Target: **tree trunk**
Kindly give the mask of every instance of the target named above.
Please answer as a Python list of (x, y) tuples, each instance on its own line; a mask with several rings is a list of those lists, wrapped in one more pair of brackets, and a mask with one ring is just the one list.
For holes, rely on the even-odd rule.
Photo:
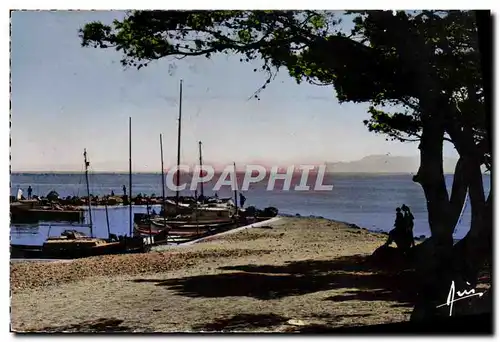
[[(454, 281), (456, 290), (460, 291), (469, 290), (475, 288), (479, 272), (484, 265), (486, 260), (491, 259), (492, 251), (491, 245), (492, 229), (492, 197), (491, 190), (486, 203), (484, 199), (484, 189), (482, 181), (481, 164), (477, 156), (469, 154), (465, 157), (461, 157), (456, 168), (451, 198), (448, 203), (439, 196), (435, 186), (436, 182), (430, 182), (426, 183), (423, 177), (418, 176), (427, 198), (430, 225), (432, 237), (417, 249), (417, 265), (418, 279), (423, 280), (418, 295), (418, 299), (412, 316), (412, 320), (427, 319), (440, 315), (450, 315), (448, 306), (437, 310), (436, 306), (446, 303), (452, 280)], [(471, 228), (467, 236), (453, 247), (452, 236), (454, 228), (459, 218), (467, 186), (469, 190), (472, 215)], [(454, 305), (454, 314), (464, 314), (473, 312), (473, 305), (477, 305), (472, 298), (468, 301), (462, 301)], [(422, 163), (421, 170), (426, 164)], [(437, 215), (439, 220), (434, 220)]]
[(480, 270), (486, 261), (491, 261), (492, 257), (492, 231), (493, 219), (492, 196), (492, 190), (490, 187), (490, 192), (486, 201), (484, 201), (484, 190), (482, 182), (482, 175), (480, 172), (480, 166), (476, 165), (476, 169), (472, 175), (473, 181), (471, 181), (471, 225), (470, 230), (466, 236), (454, 246), (454, 258), (459, 269), (463, 270), (463, 274), (466, 279), (472, 286), (476, 286), (477, 277)]
[[(401, 41), (401, 54), (407, 68), (416, 71), (419, 76), (414, 80), (418, 95), (422, 130), (419, 149), (421, 165), (414, 180), (421, 184), (427, 201), (428, 220), (432, 236), (420, 249), (422, 253), (417, 253), (417, 277), (421, 282), (418, 286), (417, 302), (412, 315), (413, 320), (431, 318), (442, 315), (449, 315), (449, 308), (437, 309), (437, 306), (446, 302), (452, 281), (458, 281), (457, 287), (462, 290), (467, 278), (457, 277), (461, 270), (454, 257), (453, 232), (460, 215), (468, 186), (471, 200), (475, 202), (473, 210), (473, 222), (475, 229), (471, 229), (470, 241), (475, 241), (486, 235), (484, 225), (486, 216), (482, 215), (480, 194), (482, 187), (477, 178), (476, 159), (471, 158), (470, 139), (465, 140), (467, 150), (465, 154), (460, 153), (461, 159), (457, 164), (451, 197), (448, 196), (443, 169), (443, 144), (445, 131), (454, 120), (449, 117), (454, 112), (450, 109), (449, 100), (450, 94), (446, 94), (436, 81), (439, 78), (430, 67), (430, 59), (434, 52), (418, 33), (411, 31), (405, 35), (405, 39)], [(472, 243), (465, 243), (463, 255), (474, 253)], [(456, 132), (462, 138), (461, 129)], [(471, 138), (471, 132), (463, 132)], [(479, 263), (474, 259), (474, 265)]]
[[(446, 289), (451, 282), (452, 277), (450, 271), (447, 267), (451, 263), (452, 257), (453, 237), (452, 212), (445, 181), (443, 169), (443, 143), (444, 129), (438, 120), (434, 119), (428, 121), (423, 119), (423, 128), (420, 146), (421, 164), (415, 180), (422, 185), (427, 202), (428, 220), (432, 235), (416, 257), (418, 278), (421, 282), (418, 286), (417, 302), (412, 316), (413, 320), (432, 318), (440, 312), (435, 308), (446, 299)], [(463, 166), (460, 162), (458, 166), (459, 170)]]
[(463, 130), (456, 134), (456, 138), (459, 138), (459, 152), (465, 162), (465, 177), (469, 187), (469, 192), (471, 207), (471, 223), (470, 230), (466, 237), (459, 242), (454, 248), (454, 254), (455, 268), (460, 271), (464, 279), (473, 286), (475, 286), (479, 270), (483, 265), (491, 250), (489, 245), (491, 241), (492, 219), (492, 210), (491, 203), (492, 199), (491, 190), (486, 202), (485, 198), (481, 167), (483, 154), (478, 145), (474, 144), (473, 131), (470, 125), (466, 124)]

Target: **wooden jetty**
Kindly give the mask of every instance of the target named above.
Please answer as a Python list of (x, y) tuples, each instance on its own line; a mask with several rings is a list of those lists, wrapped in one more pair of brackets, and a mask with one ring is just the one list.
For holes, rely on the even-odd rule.
[(56, 208), (49, 206), (42, 206), (37, 200), (21, 200), (10, 204), (11, 223), (17, 224), (22, 223), (52, 222), (84, 222), (84, 210), (70, 210), (60, 207), (55, 206)]

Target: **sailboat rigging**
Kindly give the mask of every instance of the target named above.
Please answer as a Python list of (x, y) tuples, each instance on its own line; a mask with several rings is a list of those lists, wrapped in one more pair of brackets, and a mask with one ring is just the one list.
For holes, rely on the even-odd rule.
[(129, 203), (129, 236), (132, 237), (133, 235), (133, 225), (132, 204), (132, 144), (131, 121), (131, 117), (129, 117), (129, 199), (128, 197)]
[[(165, 209), (165, 185), (164, 166), (163, 146), (162, 134), (160, 134), (160, 146), (161, 162), (161, 166), (162, 194), (162, 208)], [(164, 220), (163, 222), (166, 227), (166, 222), (167, 218), (165, 214), (163, 216)], [(168, 238), (168, 234), (167, 233), (166, 239)]]
[[(200, 179), (203, 175), (202, 170), (203, 161), (202, 160), (202, 143), (203, 142), (199, 141), (199, 159), (200, 171), (200, 175), (199, 173)], [(203, 182), (200, 182), (200, 193), (201, 199), (204, 199), (204, 193)]]
[(88, 168), (90, 164), (88, 160), (87, 159), (87, 153), (85, 148), (84, 151), (83, 156), (84, 154), (85, 172), (86, 183), (88, 202), (89, 218), (90, 236), (93, 237), (93, 222), (92, 217), (91, 202), (90, 191), (88, 173)]
[(181, 79), (180, 81), (180, 85), (179, 102), (179, 106), (178, 127), (178, 132), (177, 165), (177, 172), (176, 183), (177, 187), (176, 192), (176, 204), (178, 207), (179, 203), (179, 196), (180, 174), (180, 162), (181, 140), (181, 135), (182, 103), (182, 87), (183, 83)]

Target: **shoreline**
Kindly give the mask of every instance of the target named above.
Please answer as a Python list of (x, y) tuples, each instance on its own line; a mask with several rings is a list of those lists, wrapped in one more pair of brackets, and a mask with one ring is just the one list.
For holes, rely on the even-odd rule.
[[(349, 227), (357, 229), (366, 230), (370, 232), (382, 234), (387, 236), (389, 233), (381, 229), (375, 229), (377, 230), (361, 227), (356, 224), (348, 222), (338, 220), (319, 215), (303, 215), (298, 213), (294, 214), (278, 213), (277, 217), (287, 218), (306, 219), (321, 219), (336, 223), (344, 224)], [(120, 205), (108, 206), (108, 210), (128, 209), (130, 207), (127, 205)], [(10, 224), (11, 227), (38, 226), (38, 224)], [(415, 240), (422, 241), (429, 237), (423, 234), (418, 236), (414, 236)], [(93, 210), (104, 210), (107, 208), (104, 206), (92, 206)], [(81, 206), (76, 208), (86, 211), (84, 212), (88, 212), (88, 206)], [(146, 205), (132, 205), (132, 208), (146, 208)], [(149, 207), (154, 208), (157, 206), (161, 207), (161, 204), (154, 204)], [(67, 226), (71, 226), (70, 222)], [(79, 226), (78, 224), (74, 224), (75, 226)], [(46, 222), (44, 225), (48, 225)]]
[[(227, 330), (232, 331), (280, 331), (294, 327), (286, 322), (292, 319), (332, 326), (364, 325), (408, 320), (409, 310), (404, 306), (393, 308), (396, 303), (406, 303), (409, 298), (400, 298), (394, 280), (368, 266), (363, 260), (386, 241), (386, 235), (325, 219), (283, 217), (268, 225), (250, 228), (179, 248), (174, 247), (165, 251), (131, 255), (106, 256), (79, 259), (69, 263), (59, 262), (11, 262), (12, 326), (13, 331), (100, 331), (91, 321), (100, 318), (120, 321), (124, 331), (150, 332), (199, 331)], [(364, 297), (387, 287), (389, 293), (376, 302)], [(276, 318), (276, 322), (258, 323), (262, 315)], [(177, 314), (164, 316), (169, 307), (175, 307)], [(248, 322), (239, 327), (233, 320)]]
[[(349, 228), (365, 230), (372, 233), (382, 234), (383, 235), (388, 236), (389, 232), (379, 229), (376, 230), (362, 227), (356, 224), (329, 218), (323, 216), (313, 215), (304, 216), (297, 213), (296, 215), (288, 214), (278, 214), (278, 217), (288, 218), (307, 219), (320, 219), (335, 223), (343, 224), (349, 227)], [(422, 241), (428, 238), (426, 235), (421, 235), (419, 236), (414, 236), (415, 241)]]

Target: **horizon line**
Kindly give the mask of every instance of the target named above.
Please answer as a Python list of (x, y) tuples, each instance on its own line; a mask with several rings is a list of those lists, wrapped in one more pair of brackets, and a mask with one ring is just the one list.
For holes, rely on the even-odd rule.
[[(269, 163), (255, 162), (246, 163), (236, 162), (237, 165), (261, 165), (268, 169), (277, 166), (284, 169), (290, 166), (311, 165), (318, 166), (342, 163), (341, 164), (358, 162), (368, 157), (380, 157), (384, 156), (390, 158), (419, 158), (419, 155), (401, 155), (379, 154), (370, 154), (354, 160), (325, 161), (314, 163), (304, 163), (300, 162), (294, 163), (288, 163), (285, 165), (273, 165)], [(60, 171), (48, 170), (11, 170), (10, 173), (85, 173), (83, 169), (75, 170)], [(95, 172), (100, 173), (129, 173), (129, 170), (97, 170), (89, 170), (89, 173)], [(131, 173), (161, 173), (161, 171), (134, 171)], [(448, 159), (458, 160), (460, 158), (447, 156), (443, 156), (443, 160)], [(184, 164), (190, 166), (198, 166), (197, 161), (192, 163)], [(206, 165), (217, 164), (221, 165), (221, 163), (212, 163), (208, 162), (203, 164)], [(222, 171), (224, 168), (219, 169), (217, 166), (214, 171)], [(229, 163), (225, 166), (232, 165), (232, 163)], [(238, 166), (237, 169), (242, 170)]]
[[(418, 170), (414, 172), (394, 171), (396, 172), (376, 171), (332, 171), (325, 170), (325, 174), (373, 174), (396, 175), (401, 175), (406, 174), (411, 175), (416, 174)], [(74, 174), (84, 174), (84, 171), (26, 171), (11, 171), (10, 174)], [(130, 173), (127, 171), (95, 171), (88, 174), (92, 174), (127, 175)], [(136, 172), (132, 172), (132, 174), (155, 174), (159, 175), (162, 173), (159, 171), (138, 171)], [(247, 171), (241, 170), (237, 170), (236, 173), (243, 173)], [(181, 172), (184, 174), (191, 174), (194, 172)], [(444, 172), (444, 174), (454, 174), (454, 172)], [(296, 173), (301, 173), (301, 170), (293, 172)], [(311, 170), (310, 169), (311, 173), (315, 173), (315, 170)], [(222, 172), (220, 171), (216, 170), (216, 172)]]

